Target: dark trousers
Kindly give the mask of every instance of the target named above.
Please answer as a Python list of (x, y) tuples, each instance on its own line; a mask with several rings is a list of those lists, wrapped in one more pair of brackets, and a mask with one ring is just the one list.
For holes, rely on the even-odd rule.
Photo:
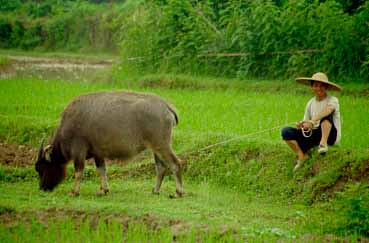
[(304, 137), (302, 133), (301, 129), (299, 129), (291, 127), (284, 127), (281, 132), (281, 133), (283, 140), (295, 140), (298, 144), (301, 149), (304, 153), (306, 152), (315, 146), (319, 145), (322, 136), (321, 129), (321, 123), (326, 120), (327, 120), (332, 124), (332, 128), (329, 135), (328, 140), (328, 145), (333, 145), (335, 142), (337, 135), (337, 130), (333, 122), (333, 116), (332, 114), (326, 117), (325, 117), (320, 120), (320, 123), (318, 128), (312, 130), (312, 135), (309, 137)]

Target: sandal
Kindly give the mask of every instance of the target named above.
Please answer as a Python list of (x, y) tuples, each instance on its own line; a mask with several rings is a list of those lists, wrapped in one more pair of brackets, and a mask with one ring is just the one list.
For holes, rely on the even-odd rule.
[(318, 153), (323, 155), (324, 154), (328, 151), (328, 146), (323, 144), (320, 144), (318, 147)]
[(296, 160), (295, 162), (296, 164), (293, 170), (293, 172), (295, 172), (303, 165), (304, 161), (302, 160)]

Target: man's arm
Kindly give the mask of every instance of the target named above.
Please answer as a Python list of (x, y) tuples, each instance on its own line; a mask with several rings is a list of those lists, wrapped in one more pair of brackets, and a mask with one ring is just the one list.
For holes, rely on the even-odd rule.
[(334, 105), (328, 104), (320, 113), (313, 117), (312, 118), (311, 120), (314, 124), (321, 120), (323, 118), (331, 114), (335, 111), (335, 107), (333, 106)]

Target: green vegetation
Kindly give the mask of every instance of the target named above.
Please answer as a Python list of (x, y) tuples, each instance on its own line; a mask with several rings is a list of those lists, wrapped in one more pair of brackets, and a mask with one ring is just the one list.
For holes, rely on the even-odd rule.
[(122, 35), (121, 48), (122, 66), (129, 72), (153, 72), (160, 70), (166, 72), (210, 74), (220, 76), (245, 77), (288, 77), (301, 74), (310, 75), (318, 70), (324, 70), (332, 78), (349, 81), (354, 78), (367, 79), (368, 75), (368, 35), (367, 26), (369, 19), (369, 5), (367, 1), (352, 15), (342, 12), (342, 6), (336, 1), (289, 1), (277, 6), (274, 1), (259, 0), (255, 1), (189, 1), (173, 0), (148, 2), (143, 4), (126, 15), (123, 23), (125, 31)]
[[(78, 198), (70, 198), (67, 194), (73, 184), (70, 178), (55, 191), (50, 193), (39, 192), (34, 179), (28, 179), (15, 183), (0, 183), (0, 190), (4, 195), (0, 200), (3, 212), (17, 213), (24, 213), (25, 224), (35, 216), (45, 224), (44, 220), (60, 219), (55, 226), (61, 225), (64, 218), (69, 225), (68, 217), (77, 222), (84, 220), (93, 220), (96, 227), (96, 217), (109, 223), (108, 227), (111, 227), (110, 222), (104, 219), (121, 220), (134, 225), (144, 221), (150, 228), (156, 225), (156, 230), (161, 229), (165, 231), (169, 226), (177, 225), (180, 229), (175, 233), (188, 238), (192, 234), (198, 235), (208, 231), (210, 236), (219, 236), (219, 232), (227, 237), (231, 232), (235, 237), (250, 239), (268, 239), (272, 238), (289, 240), (302, 238), (309, 234), (314, 234), (314, 238), (319, 239), (332, 228), (337, 227), (337, 219), (334, 211), (328, 208), (308, 207), (304, 205), (291, 203), (287, 204), (272, 197), (262, 198), (238, 192), (223, 186), (215, 186), (208, 182), (196, 183), (186, 180), (187, 195), (181, 199), (171, 199), (167, 196), (171, 193), (174, 187), (174, 180), (164, 180), (161, 196), (153, 196), (150, 191), (154, 183), (154, 177), (143, 179), (142, 175), (135, 178), (126, 176), (114, 177), (110, 180), (111, 193), (103, 197), (96, 197), (98, 177), (93, 173), (86, 173), (94, 176), (86, 176), (82, 185), (82, 195)], [(40, 229), (43, 233), (53, 238), (53, 231), (45, 233), (46, 229)], [(88, 234), (96, 228), (84, 229), (80, 231)], [(92, 167), (88, 167), (87, 172), (94, 170)], [(113, 168), (113, 171), (120, 170), (122, 168)], [(15, 226), (14, 232), (19, 232)], [(29, 173), (35, 173), (28, 169)], [(35, 232), (35, 237), (39, 234)], [(356, 237), (355, 233), (352, 238)]]
[(192, 230), (189, 234), (183, 234), (174, 237), (169, 227), (167, 226), (156, 229), (155, 226), (148, 226), (142, 222), (138, 222), (123, 224), (118, 220), (104, 219), (100, 216), (88, 217), (83, 217), (83, 212), (80, 213), (81, 218), (73, 219), (68, 218), (63, 219), (53, 216), (49, 216), (46, 222), (41, 222), (36, 218), (27, 218), (32, 216), (26, 214), (26, 220), (31, 222), (26, 223), (22, 221), (8, 229), (0, 227), (0, 240), (3, 242), (23, 242), (25, 238), (29, 242), (95, 242), (172, 242), (174, 238), (181, 242), (193, 242), (196, 240), (203, 242), (235, 242), (236, 238), (231, 233), (221, 234), (214, 232), (204, 232)]
[[(3, 207), (11, 206), (15, 212), (21, 212), (25, 209), (40, 210), (52, 207), (74, 210), (86, 210), (92, 213), (107, 211), (142, 215), (152, 213), (160, 218), (180, 219), (191, 224), (209, 225), (216, 228), (224, 224), (235, 227), (236, 235), (253, 235), (257, 238), (271, 236), (286, 238), (302, 237), (309, 232), (318, 235), (332, 233), (343, 236), (350, 234), (355, 239), (356, 234), (367, 235), (365, 226), (367, 197), (355, 198), (355, 195), (366, 195), (368, 191), (366, 179), (369, 165), (368, 140), (361, 134), (368, 122), (368, 100), (357, 92), (358, 86), (347, 85), (344, 93), (338, 96), (340, 100), (343, 123), (353, 126), (343, 126), (343, 138), (341, 146), (334, 146), (326, 156), (322, 157), (312, 151), (310, 158), (297, 174), (292, 174), (293, 154), (280, 139), (280, 128), (300, 119), (303, 112), (302, 105), (312, 96), (305, 87), (297, 85), (293, 82), (287, 84), (288, 90), (284, 89), (286, 81), (248, 81), (212, 79), (170, 75), (150, 75), (142, 78), (110, 83), (65, 82), (34, 79), (0, 79), (1, 100), (0, 113), (0, 135), (5, 141), (38, 146), (41, 138), (49, 136), (58, 124), (59, 114), (72, 97), (83, 93), (106, 90), (128, 89), (159, 94), (176, 105), (180, 116), (179, 126), (174, 129), (174, 148), (185, 164), (184, 171), (186, 196), (173, 206), (173, 201), (162, 196), (157, 200), (150, 193), (154, 180), (154, 170), (151, 155), (147, 153), (141, 162), (126, 167), (109, 166), (109, 175), (112, 193), (96, 202), (97, 180), (93, 165), (86, 170), (80, 199), (76, 201), (66, 196), (72, 184), (72, 166), (68, 170), (68, 178), (55, 192), (42, 194), (37, 189), (37, 177), (33, 168), (23, 168), (1, 167), (0, 172), (0, 190), (7, 191), (9, 186), (13, 188), (0, 202)], [(164, 183), (163, 194), (170, 194), (174, 187), (172, 180)], [(291, 229), (290, 221), (298, 220), (295, 229)], [(362, 185), (359, 191), (353, 190), (358, 182)], [(211, 146), (228, 140), (232, 141), (218, 146)], [(268, 215), (262, 216), (267, 212), (273, 214), (270, 220)], [(357, 214), (349, 214), (354, 207)], [(362, 111), (357, 113), (349, 112), (358, 109)], [(24, 189), (29, 193), (26, 197), (23, 193)], [(142, 202), (139, 210), (136, 202)], [(122, 202), (121, 195), (128, 200)], [(337, 207), (345, 210), (336, 211)], [(338, 198), (336, 191), (341, 192)], [(248, 225), (243, 228), (239, 225)]]
[(114, 43), (114, 38), (113, 34), (119, 26), (117, 23), (118, 19), (116, 12), (120, 10), (110, 8), (108, 4), (95, 4), (84, 1), (65, 1), (51, 0), (39, 2), (37, 1), (2, 1), (0, 12), (0, 48), (21, 48), (25, 50), (39, 49), (40, 50), (63, 50), (84, 52), (87, 50), (91, 52), (108, 50), (111, 52), (115, 51), (117, 47)]
[[(122, 89), (156, 93), (175, 105), (178, 110), (180, 121), (173, 134), (173, 147), (183, 162), (185, 196), (179, 200), (167, 197), (174, 191), (174, 183), (171, 177), (165, 180), (160, 197), (151, 194), (155, 173), (151, 153), (145, 153), (131, 164), (109, 165), (108, 172), (111, 192), (104, 197), (97, 197), (98, 181), (94, 166), (88, 161), (79, 199), (67, 196), (73, 182), (73, 166), (69, 166), (67, 179), (54, 192), (39, 192), (37, 175), (33, 167), (26, 162), (9, 165), (6, 157), (0, 165), (0, 242), (43, 242), (47, 241), (64, 242), (75, 241), (108, 242), (266, 242), (367, 241), (369, 236), (369, 141), (368, 137), (369, 111), (368, 88), (369, 74), (369, 2), (342, 0), (226, 0), (187, 1), (179, 0), (44, 0), (0, 0), (0, 110), (0, 144), (0, 152), (5, 156), (13, 156), (13, 151), (6, 151), (7, 142), (38, 148), (41, 139), (50, 137), (59, 122), (60, 113), (73, 97), (90, 92)], [(312, 95), (307, 87), (297, 85), (292, 79), (297, 76), (309, 76), (320, 70), (344, 87), (344, 92), (335, 95), (339, 98), (342, 117), (342, 140), (340, 145), (330, 147), (327, 155), (321, 157), (314, 150), (299, 171), (292, 173), (294, 155), (280, 138), (281, 128), (301, 119), (306, 102)], [(61, 67), (69, 62), (80, 64), (79, 69), (68, 68), (42, 69), (36, 64), (42, 60)], [(86, 71), (84, 65), (102, 63), (112, 66)], [(21, 56), (38, 57), (32, 61), (24, 60)]]
[(27, 50), (56, 50), (90, 52), (108, 51), (112, 53), (120, 51), (121, 67), (125, 73), (154, 73), (161, 72), (184, 73), (231, 77), (283, 78), (299, 75), (310, 75), (318, 70), (326, 72), (330, 78), (346, 82), (369, 80), (369, 47), (368, 42), (369, 2), (363, 1), (329, 0), (279, 1), (266, 0), (248, 1), (225, 1), (211, 0), (201, 1), (163, 0), (149, 1), (142, 0), (112, 1), (67, 1), (49, 0), (40, 2), (28, 0), (10, 2), (2, 0), (0, 12), (0, 48), (21, 48)]
[(353, 233), (354, 232), (358, 232), (363, 235), (369, 236), (369, 185), (366, 183), (357, 183), (355, 184), (349, 184), (347, 189), (343, 192), (339, 194), (337, 211), (339, 215), (343, 216), (342, 221), (338, 224), (340, 225), (339, 230)]
[(0, 56), (0, 68), (3, 66), (9, 65), (10, 64), (10, 60), (8, 58)]
[[(180, 119), (180, 124), (175, 130), (175, 145), (178, 151), (192, 150), (194, 145), (202, 145), (208, 142), (215, 143), (219, 141), (273, 128), (278, 128), (260, 136), (252, 135), (248, 139), (256, 139), (280, 144), (280, 128), (301, 119), (304, 111), (303, 105), (311, 98), (311, 94), (306, 87), (301, 86), (305, 91), (301, 91), (301, 87), (292, 82), (287, 85), (290, 89), (282, 90), (285, 82), (269, 81), (260, 82), (250, 81), (225, 81), (206, 79), (202, 82), (208, 86), (201, 88), (201, 82), (196, 79), (190, 79), (187, 85), (185, 77), (175, 79), (168, 76), (160, 76), (156, 78), (151, 75), (139, 81), (135, 81), (104, 83), (99, 82), (93, 83), (46, 81), (34, 79), (24, 79), (0, 80), (0, 93), (2, 100), (0, 107), (0, 114), (6, 117), (0, 121), (0, 136), (6, 137), (10, 141), (36, 144), (35, 141), (40, 141), (42, 134), (55, 128), (58, 122), (59, 115), (71, 98), (80, 94), (101, 90), (132, 89), (137, 91), (152, 92), (162, 96), (173, 103), (178, 108)], [(367, 114), (369, 105), (367, 97), (352, 95), (349, 88), (346, 95), (339, 96), (343, 123), (351, 126), (343, 126), (343, 134), (350, 134), (343, 138), (341, 145), (345, 148), (367, 149), (368, 145), (368, 139), (361, 135), (369, 121)], [(159, 87), (169, 84), (173, 85), (174, 89), (164, 89)], [(347, 117), (351, 110), (359, 110), (363, 112), (352, 113)], [(295, 94), (291, 91), (291, 87), (296, 87)], [(179, 141), (188, 141), (189, 138), (193, 142), (176, 142)], [(194, 88), (190, 88), (194, 82)], [(17, 96), (12, 95), (17, 92)]]

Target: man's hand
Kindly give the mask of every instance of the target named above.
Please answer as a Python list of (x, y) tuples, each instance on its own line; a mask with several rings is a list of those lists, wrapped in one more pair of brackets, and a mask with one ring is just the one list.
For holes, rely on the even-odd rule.
[(311, 130), (313, 127), (313, 123), (312, 122), (304, 121), (302, 125), (304, 126), (302, 126), (305, 131)]
[(296, 128), (298, 129), (302, 129), (306, 131), (310, 130), (314, 127), (313, 126), (312, 122), (306, 121), (300, 121), (296, 123)]
[(299, 122), (295, 122), (297, 123), (295, 124), (297, 129), (301, 129), (303, 126), (303, 121), (297, 121)]

